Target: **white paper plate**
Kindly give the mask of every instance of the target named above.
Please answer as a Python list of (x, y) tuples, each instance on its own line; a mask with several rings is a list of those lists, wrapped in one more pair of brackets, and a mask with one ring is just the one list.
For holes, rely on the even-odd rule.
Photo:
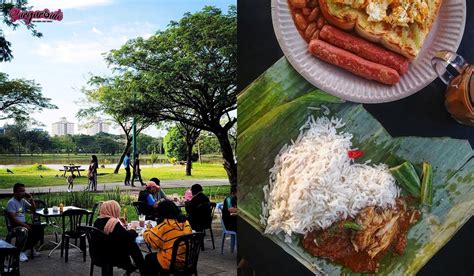
[(283, 52), (290, 63), (305, 79), (317, 87), (331, 94), (346, 100), (363, 103), (378, 103), (394, 101), (408, 96), (422, 89), (434, 80), (437, 76), (431, 66), (431, 59), (437, 51), (442, 50), (457, 51), (463, 35), (466, 16), (466, 5), (465, 0), (444, 0), (431, 30), (417, 59), (410, 64), (409, 71), (401, 77), (400, 82), (393, 86), (384, 85), (377, 82), (364, 79), (344, 70), (322, 61), (311, 55), (307, 50), (308, 45), (299, 34), (292, 19), (287, 0), (272, 0), (272, 20), (275, 33)]

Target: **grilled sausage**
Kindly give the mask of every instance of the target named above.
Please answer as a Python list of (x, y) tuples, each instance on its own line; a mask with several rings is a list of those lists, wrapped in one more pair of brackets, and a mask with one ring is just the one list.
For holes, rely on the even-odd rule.
[(376, 63), (367, 60), (345, 50), (339, 48), (321, 40), (317, 39), (312, 39), (309, 45), (309, 52), (313, 55), (323, 60), (360, 76), (371, 80), (375, 80), (382, 83), (392, 85), (396, 84), (401, 79), (397, 71), (389, 67)]
[(344, 49), (370, 61), (372, 61), (387, 66), (396, 70), (401, 75), (408, 71), (409, 61), (402, 56), (365, 40), (359, 37), (352, 35), (330, 25), (325, 25), (320, 32), (320, 38), (325, 41), (340, 48)]

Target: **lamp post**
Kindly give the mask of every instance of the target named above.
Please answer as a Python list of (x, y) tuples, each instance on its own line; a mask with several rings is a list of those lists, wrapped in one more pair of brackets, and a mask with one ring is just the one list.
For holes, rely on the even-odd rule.
[(136, 126), (136, 121), (134, 116), (133, 120), (132, 129), (132, 145), (133, 153), (133, 157), (134, 159), (137, 153), (137, 143)]

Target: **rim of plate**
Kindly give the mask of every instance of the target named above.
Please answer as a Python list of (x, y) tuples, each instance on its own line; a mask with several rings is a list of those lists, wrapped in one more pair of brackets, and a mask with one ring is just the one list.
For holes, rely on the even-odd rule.
[(466, 0), (444, 0), (433, 25), (416, 60), (411, 62), (408, 72), (401, 76), (400, 82), (393, 86), (386, 85), (359, 77), (338, 67), (324, 62), (311, 55), (307, 50), (307, 44), (296, 29), (288, 5), (288, 0), (272, 0), (271, 5), (272, 20), (274, 31), (280, 46), (286, 58), (295, 69), (299, 73), (309, 82), (323, 91), (346, 100), (361, 103), (381, 103), (395, 101), (409, 96), (421, 90), (438, 77), (436, 73), (431, 66), (431, 59), (437, 51), (444, 50), (456, 52), (461, 42), (464, 32), (466, 17)]

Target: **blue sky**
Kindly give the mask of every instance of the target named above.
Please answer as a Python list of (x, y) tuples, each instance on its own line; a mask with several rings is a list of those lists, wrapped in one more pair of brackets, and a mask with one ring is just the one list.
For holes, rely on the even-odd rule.
[[(34, 80), (42, 86), (43, 95), (52, 99), (52, 103), (56, 104), (60, 109), (48, 110), (32, 115), (35, 119), (46, 125), (42, 128), (51, 132), (51, 123), (58, 121), (60, 117), (65, 117), (70, 121), (75, 123), (75, 133), (81, 132), (77, 126), (85, 122), (79, 122), (75, 117), (76, 113), (84, 103), (80, 88), (85, 85), (90, 73), (97, 75), (108, 75), (112, 73), (104, 61), (102, 54), (112, 49), (118, 48), (128, 40), (141, 36), (145, 38), (166, 27), (171, 20), (177, 21), (187, 12), (193, 12), (201, 10), (205, 5), (213, 5), (227, 13), (229, 5), (236, 4), (235, 0), (137, 0), (132, 1), (114, 0), (31, 0), (27, 2), (33, 6), (35, 10), (47, 8), (52, 11), (59, 9), (63, 10), (64, 17), (62, 21), (54, 21), (50, 23), (36, 23), (38, 31), (42, 32), (44, 36), (40, 38), (32, 37), (23, 25), (15, 31), (2, 25), (6, 38), (12, 43), (14, 58), (11, 62), (0, 63), (0, 71), (7, 73), (12, 78), (24, 78)], [(160, 132), (150, 129), (147, 133), (155, 136)], [(111, 132), (119, 133), (118, 128)]]

